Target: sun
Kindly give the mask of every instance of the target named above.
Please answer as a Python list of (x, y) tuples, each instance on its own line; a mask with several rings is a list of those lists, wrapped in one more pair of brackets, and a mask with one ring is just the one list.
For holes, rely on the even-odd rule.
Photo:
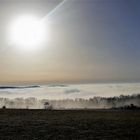
[(10, 24), (9, 35), (9, 39), (12, 44), (18, 47), (20, 47), (26, 50), (31, 50), (35, 49), (44, 43), (48, 38), (48, 32), (45, 31), (47, 30), (46, 28), (47, 26), (43, 23), (45, 22), (41, 22), (41, 20), (33, 16), (21, 16), (15, 20)]

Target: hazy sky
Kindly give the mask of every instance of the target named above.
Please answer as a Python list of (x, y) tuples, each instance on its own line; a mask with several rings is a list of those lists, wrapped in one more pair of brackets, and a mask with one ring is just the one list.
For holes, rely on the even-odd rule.
[(102, 82), (112, 82), (116, 81), (123, 82), (133, 82), (140, 81), (140, 7), (140, 0), (68, 0), (48, 18), (46, 22), (49, 22), (50, 29), (50, 41), (43, 45), (36, 51), (26, 51), (22, 49), (9, 45), (8, 40), (7, 42), (8, 27), (12, 20), (24, 14), (36, 16), (42, 18), (62, 1), (56, 0), (0, 0), (0, 83), (29, 82)]

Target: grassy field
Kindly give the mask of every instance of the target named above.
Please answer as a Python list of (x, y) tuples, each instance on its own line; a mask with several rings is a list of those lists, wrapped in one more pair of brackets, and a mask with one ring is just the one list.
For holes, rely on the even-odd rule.
[(80, 140), (118, 140), (136, 140), (140, 139), (140, 111), (124, 111), (102, 110), (74, 110), (60, 111), (32, 110), (16, 110), (0, 109), (0, 140)]

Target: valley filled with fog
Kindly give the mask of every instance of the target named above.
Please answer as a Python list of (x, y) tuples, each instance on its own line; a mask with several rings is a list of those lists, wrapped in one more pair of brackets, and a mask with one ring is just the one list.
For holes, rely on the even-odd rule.
[(122, 83), (118, 84), (74, 84), (72, 85), (68, 84), (62, 85), (64, 84), (52, 84), (36, 86), (1, 86), (0, 89), (0, 97), (13, 99), (14, 98), (24, 98), (33, 97), (39, 99), (47, 99), (52, 100), (57, 99), (55, 100), (62, 99), (72, 99), (81, 98), (86, 99), (99, 96), (102, 97), (112, 97), (116, 96), (125, 95), (139, 94), (140, 92), (140, 83)]

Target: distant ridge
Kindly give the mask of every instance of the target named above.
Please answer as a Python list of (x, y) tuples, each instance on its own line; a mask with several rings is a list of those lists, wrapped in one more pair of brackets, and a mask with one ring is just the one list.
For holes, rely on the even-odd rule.
[(67, 85), (59, 84), (50, 84), (52, 85), (48, 85), (48, 87), (67, 87)]
[(19, 89), (32, 88), (39, 88), (41, 86), (35, 85), (31, 86), (0, 86), (0, 89)]

